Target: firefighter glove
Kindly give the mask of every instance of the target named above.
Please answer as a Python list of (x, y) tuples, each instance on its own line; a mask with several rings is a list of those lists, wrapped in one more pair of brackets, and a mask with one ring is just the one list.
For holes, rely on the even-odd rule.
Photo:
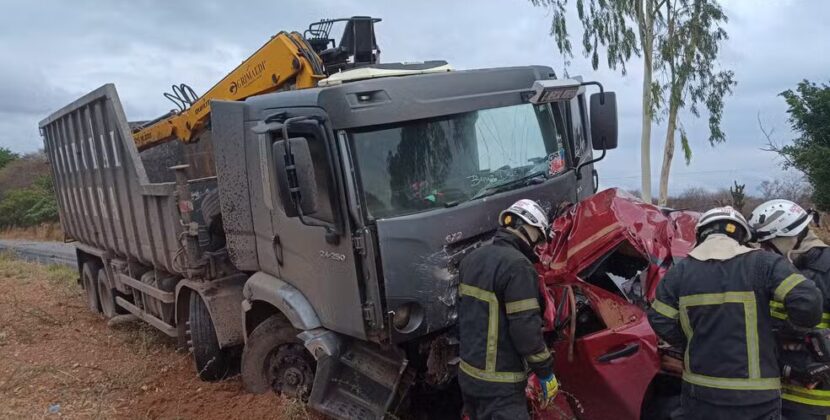
[(543, 406), (549, 405), (555, 398), (558, 393), (559, 389), (559, 384), (557, 379), (554, 374), (552, 374), (545, 378), (541, 378), (540, 381), (542, 396), (542, 402)]
[(786, 365), (784, 369), (784, 376), (794, 380), (804, 385), (816, 384), (830, 380), (830, 365), (818, 362), (810, 362), (805, 365), (799, 366)]

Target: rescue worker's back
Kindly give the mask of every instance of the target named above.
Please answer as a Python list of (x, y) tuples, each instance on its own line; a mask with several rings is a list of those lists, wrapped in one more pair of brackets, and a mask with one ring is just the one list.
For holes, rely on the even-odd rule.
[(679, 262), (663, 279), (657, 290), (657, 301), (678, 311), (667, 311), (670, 316), (651, 316), (652, 325), (666, 341), (686, 349), (683, 381), (697, 387), (695, 393), (699, 398), (716, 403), (740, 405), (749, 405), (767, 401), (778, 397), (780, 387), (779, 372), (769, 306), (771, 300), (784, 303), (792, 322), (797, 325), (813, 326), (821, 319), (821, 296), (812, 282), (797, 274), (785, 259), (770, 253), (755, 251), (738, 255), (731, 259), (700, 261), (690, 257)]
[(685, 350), (682, 403), (685, 419), (713, 419), (724, 418), (759, 419), (780, 418), (780, 374), (770, 312), (770, 301), (780, 302), (786, 309), (793, 324), (809, 328), (821, 319), (821, 294), (812, 281), (806, 279), (783, 257), (742, 246), (737, 242), (749, 239), (749, 228), (741, 215), (730, 208), (721, 208), (705, 213), (698, 226), (699, 244), (687, 257), (672, 267), (658, 286), (656, 298), (649, 313), (649, 320), (658, 335), (671, 344)]

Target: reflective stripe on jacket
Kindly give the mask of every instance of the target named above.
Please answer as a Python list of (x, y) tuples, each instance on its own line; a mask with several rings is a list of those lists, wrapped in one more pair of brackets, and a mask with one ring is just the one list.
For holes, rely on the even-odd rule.
[(538, 276), (530, 259), (536, 258), (532, 248), (516, 236), (500, 228), (491, 244), (485, 245), (466, 256), (460, 263), (459, 308), (460, 367), (459, 381), (463, 394), (480, 397), (505, 395), (525, 390), (527, 377), (526, 370), (530, 368), (542, 378), (552, 374), (552, 358), (543, 340), (542, 333), (542, 321), (539, 300)]
[[(794, 263), (803, 275), (814, 282), (823, 295), (823, 313), (821, 322), (815, 328), (830, 328), (830, 248), (818, 247), (810, 250), (796, 258)], [(814, 389), (810, 389), (794, 384), (785, 384), (782, 388), (782, 394), (783, 404), (791, 409), (808, 413), (820, 415), (830, 415), (830, 384), (822, 383)], [(771, 309), (773, 317), (780, 319), (789, 319), (783, 306), (776, 303)]]
[(695, 397), (714, 404), (743, 405), (759, 404), (777, 398), (780, 394), (780, 374), (776, 353), (769, 301), (782, 303), (795, 325), (812, 326), (819, 322), (821, 313), (820, 294), (813, 283), (797, 273), (785, 258), (771, 253), (756, 251), (738, 255), (731, 259), (702, 261), (687, 257), (671, 268), (658, 286), (656, 298), (649, 312), (649, 319), (656, 333), (669, 343), (685, 350), (683, 379), (693, 390)]

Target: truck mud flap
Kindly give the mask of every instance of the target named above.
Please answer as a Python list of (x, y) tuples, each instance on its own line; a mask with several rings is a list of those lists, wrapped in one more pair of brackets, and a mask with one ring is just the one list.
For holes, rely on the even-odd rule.
[(375, 419), (396, 418), (392, 415), (400, 404), (411, 382), (404, 374), (407, 370), (408, 361), (401, 355), (361, 342), (353, 342), (338, 356), (325, 356), (318, 359), (314, 385), (309, 400), (311, 407), (329, 416), (339, 419)]

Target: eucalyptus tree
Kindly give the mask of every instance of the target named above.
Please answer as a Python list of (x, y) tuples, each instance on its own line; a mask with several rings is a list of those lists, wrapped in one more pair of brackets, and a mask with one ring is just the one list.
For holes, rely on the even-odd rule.
[[(659, 102), (655, 100), (655, 95), (658, 91), (653, 84), (653, 66), (655, 38), (663, 19), (661, 9), (667, 0), (586, 0), (575, 0), (575, 7), (583, 29), (582, 36), (582, 45), (585, 56), (590, 57), (594, 70), (599, 68), (600, 46), (604, 47), (607, 66), (612, 69), (620, 69), (622, 74), (626, 74), (626, 63), (634, 56), (643, 56), (642, 113), (641, 150), (641, 196), (646, 202), (651, 202), (651, 163), (650, 158), (652, 121)], [(573, 55), (566, 19), (569, 0), (530, 0), (534, 5), (546, 7), (553, 13), (550, 33), (568, 65)]]
[(724, 97), (730, 94), (735, 83), (733, 71), (720, 69), (717, 61), (720, 44), (729, 38), (722, 26), (728, 19), (720, 5), (715, 0), (667, 0), (664, 5), (665, 31), (657, 37), (657, 57), (655, 69), (663, 79), (655, 84), (656, 93), (666, 99), (666, 130), (659, 190), (659, 205), (666, 205), (671, 168), (675, 150), (675, 134), (679, 131), (681, 145), (686, 163), (690, 162), (692, 155), (691, 145), (686, 131), (679, 117), (681, 110), (688, 109), (693, 116), (699, 117), (701, 105), (708, 111), (709, 143), (713, 145), (725, 141), (725, 135), (720, 126), (724, 104)]

